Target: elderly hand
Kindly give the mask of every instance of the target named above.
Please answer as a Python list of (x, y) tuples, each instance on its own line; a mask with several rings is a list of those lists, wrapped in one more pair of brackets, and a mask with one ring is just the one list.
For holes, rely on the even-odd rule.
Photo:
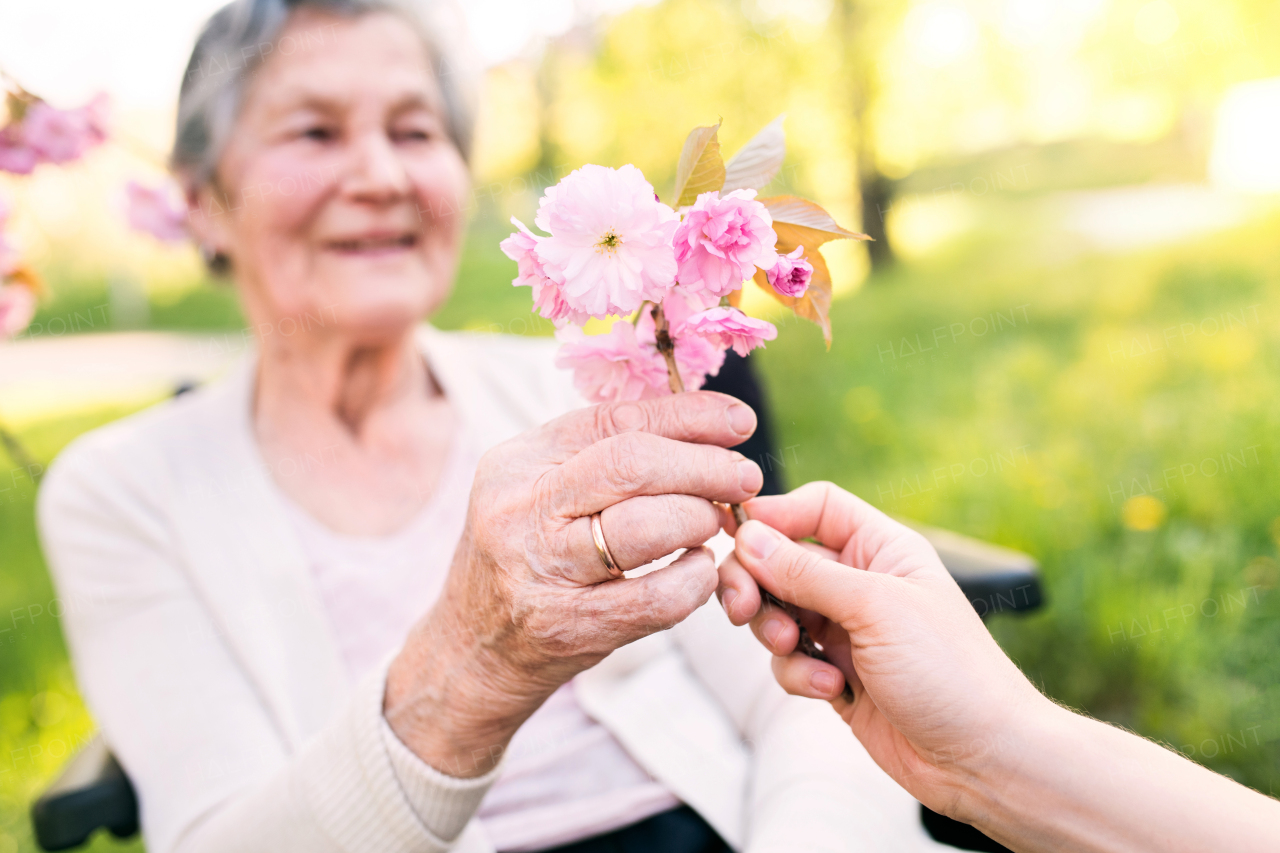
[[(755, 635), (775, 654), (774, 675), (788, 693), (829, 700), (880, 767), (923, 803), (941, 813), (965, 816), (967, 804), (960, 802), (969, 782), (1007, 741), (1012, 725), (1030, 717), (1032, 711), (1054, 707), (1001, 651), (925, 538), (831, 483), (810, 483), (787, 495), (757, 498), (744, 506), (751, 519), (736, 532), (736, 552), (721, 565), (719, 595), (733, 624), (750, 623)], [(757, 582), (781, 599), (802, 607), (802, 622), (834, 663), (823, 663), (796, 652), (797, 624), (773, 606), (762, 609)], [(852, 703), (840, 698), (846, 677), (855, 695)], [(793, 542), (811, 537), (821, 544)]]
[[(480, 775), (490, 769), (517, 728), (555, 689), (617, 648), (684, 619), (711, 596), (717, 579), (713, 557), (701, 545), (720, 530), (721, 514), (711, 502), (740, 502), (756, 494), (763, 482), (757, 464), (725, 448), (742, 442), (754, 432), (756, 421), (751, 409), (726, 395), (700, 392), (577, 410), (491, 450), (481, 460), (471, 494), (467, 526), (440, 600), (414, 631), (388, 673), (384, 714), (399, 738), (432, 766), (458, 776)], [(611, 579), (592, 538), (590, 516), (598, 512), (610, 552), (623, 570), (634, 569), (682, 548), (690, 549), (669, 567), (635, 578)]]

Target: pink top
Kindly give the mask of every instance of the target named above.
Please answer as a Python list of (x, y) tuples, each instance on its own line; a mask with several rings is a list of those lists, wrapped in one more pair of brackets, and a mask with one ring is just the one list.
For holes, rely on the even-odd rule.
[[(381, 537), (350, 536), (332, 531), (282, 494), (289, 519), (297, 532), (353, 683), (401, 647), (412, 626), (439, 596), (464, 527), (468, 498), (481, 452), (469, 444), (464, 425), (450, 451), (435, 493), (419, 515), (400, 531)], [(516, 733), (505, 757), (502, 771), (476, 814), (498, 851), (533, 851), (568, 843), (624, 826), (679, 805), (680, 801), (635, 762), (611, 733), (580, 709), (571, 681), (555, 692)]]

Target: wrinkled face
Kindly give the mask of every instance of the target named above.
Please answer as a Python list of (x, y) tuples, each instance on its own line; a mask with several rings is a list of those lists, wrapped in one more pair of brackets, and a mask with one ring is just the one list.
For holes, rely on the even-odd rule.
[(218, 166), (215, 185), (202, 190), (192, 221), (205, 244), (228, 254), (249, 317), (262, 335), (335, 332), (375, 341), (398, 335), (440, 305), (448, 295), (458, 259), (463, 224), (459, 211), (469, 182), (465, 162), (448, 136), (441, 94), (421, 39), (404, 20), (391, 13), (372, 13), (349, 19), (304, 11), (294, 14), (276, 44), (295, 48), (270, 55), (247, 90), (241, 113)]

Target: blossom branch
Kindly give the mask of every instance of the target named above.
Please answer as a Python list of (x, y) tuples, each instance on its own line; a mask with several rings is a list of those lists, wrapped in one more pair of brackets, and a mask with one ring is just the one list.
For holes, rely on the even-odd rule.
[(661, 305), (656, 305), (651, 312), (655, 323), (655, 340), (658, 351), (662, 354), (666, 363), (669, 385), (672, 393), (681, 393), (685, 390), (683, 382), (680, 376), (677, 362), (675, 356), (675, 346), (669, 332), (668, 323)]

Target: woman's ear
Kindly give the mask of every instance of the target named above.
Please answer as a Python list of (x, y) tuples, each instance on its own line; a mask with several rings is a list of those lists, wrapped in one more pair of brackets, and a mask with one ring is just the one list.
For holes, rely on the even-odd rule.
[(227, 273), (231, 267), (228, 252), (231, 242), (229, 230), (229, 207), (228, 200), (218, 187), (216, 181), (209, 181), (201, 184), (187, 183), (185, 193), (188, 210), (188, 218), (191, 232), (207, 265), (214, 274), (222, 275)]

